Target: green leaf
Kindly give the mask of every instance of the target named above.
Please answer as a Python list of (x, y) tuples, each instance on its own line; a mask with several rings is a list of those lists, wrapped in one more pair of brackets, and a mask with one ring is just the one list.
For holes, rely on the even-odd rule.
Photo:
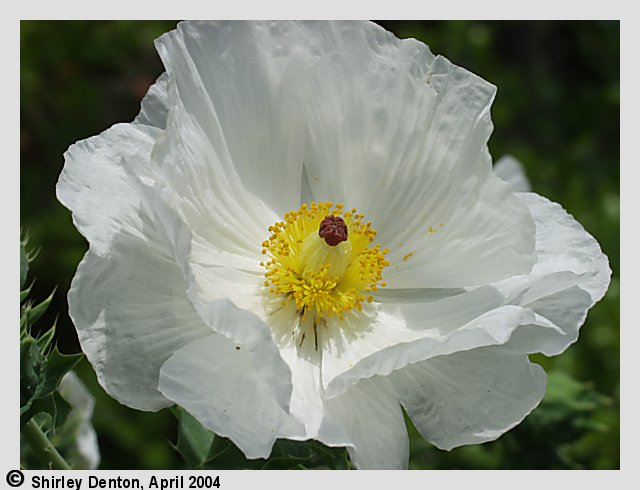
[(315, 454), (319, 456), (326, 466), (330, 469), (346, 470), (350, 468), (348, 454), (345, 448), (336, 448), (328, 447), (316, 441), (311, 441), (310, 448)]
[[(51, 417), (51, 428), (54, 432), (67, 418), (70, 407), (57, 391), (61, 378), (76, 365), (83, 356), (82, 354), (64, 355), (56, 348), (51, 349), (55, 334), (55, 324), (36, 339), (31, 334), (31, 326), (39, 320), (49, 306), (53, 298), (55, 290), (44, 301), (34, 306), (31, 302), (21, 305), (20, 326), (20, 420), (22, 428), (34, 416), (45, 413)], [(20, 288), (24, 287), (30, 262), (34, 259), (37, 252), (32, 251), (28, 253), (25, 249), (27, 238), (23, 238), (20, 243)], [(33, 284), (20, 293), (20, 303), (26, 300)]]
[(45, 356), (49, 351), (54, 339), (56, 330), (56, 326), (57, 320), (51, 328), (37, 338), (36, 341), (40, 350)]
[(201, 467), (205, 469), (260, 469), (265, 463), (265, 459), (250, 460), (246, 458), (240, 449), (227, 438), (216, 435), (210, 450), (208, 459)]
[(68, 371), (72, 370), (79, 361), (83, 358), (83, 354), (72, 354), (68, 355), (60, 353), (56, 346), (46, 358), (43, 381), (42, 379), (44, 393), (48, 394), (51, 393), (57, 389), (61, 379)]
[(308, 459), (311, 457), (310, 444), (306, 441), (296, 441), (285, 439), (278, 439), (274, 445), (272, 453), (272, 457), (290, 457)]
[(308, 463), (308, 458), (284, 457), (278, 457), (274, 458), (269, 458), (260, 469), (288, 470), (293, 469), (298, 469), (306, 463)]
[(21, 303), (27, 298), (31, 291), (33, 285), (33, 281), (32, 284), (25, 289), (20, 291), (20, 303)]
[(338, 469), (334, 456), (331, 452), (327, 450), (322, 446), (315, 444), (311, 444), (311, 450), (319, 456), (328, 468), (334, 470)]
[(216, 435), (207, 429), (185, 410), (176, 406), (172, 411), (179, 421), (178, 442), (172, 447), (183, 457), (189, 468), (208, 469), (260, 469), (265, 463), (265, 459), (253, 460), (248, 460), (240, 450), (228, 439)]
[(174, 447), (186, 461), (190, 468), (195, 468), (200, 466), (207, 460), (212, 443), (214, 439), (214, 434), (208, 430), (184, 409), (176, 408), (174, 411), (179, 423), (178, 438), (177, 443)]
[(44, 361), (35, 340), (30, 336), (22, 340), (20, 347), (20, 394), (21, 414), (30, 408), (34, 401), (38, 398), (42, 391), (41, 380), (41, 374), (43, 367)]
[(233, 447), (233, 443), (227, 438), (217, 435), (216, 434), (209, 450), (207, 457), (207, 461), (212, 461), (222, 455), (227, 451)]
[(34, 306), (30, 305), (26, 306), (26, 313), (29, 325), (33, 325), (47, 310), (52, 300), (55, 293), (55, 289), (46, 299), (39, 304)]
[(68, 412), (68, 405), (59, 395), (56, 391), (62, 377), (76, 365), (84, 355), (80, 354), (68, 355), (61, 354), (56, 347), (45, 358), (42, 353), (38, 341), (29, 336), (22, 340), (20, 348), (21, 354), (20, 364), (21, 368), (20, 378), (21, 418), (21, 425), (25, 424), (34, 415), (43, 411), (49, 413), (53, 419), (55, 427), (61, 414), (63, 415), (61, 423)]
[(27, 410), (21, 412), (21, 426), (23, 426), (34, 416), (43, 412), (49, 414), (51, 418), (51, 424), (53, 432), (57, 431), (67, 418), (71, 408), (69, 404), (62, 397), (57, 390), (47, 396), (38, 398), (33, 401)]

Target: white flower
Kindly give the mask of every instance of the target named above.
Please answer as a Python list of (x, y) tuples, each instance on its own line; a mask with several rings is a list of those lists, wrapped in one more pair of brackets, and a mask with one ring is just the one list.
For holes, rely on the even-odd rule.
[(527, 192), (531, 191), (531, 186), (521, 163), (511, 155), (505, 155), (496, 162), (493, 168), (496, 175), (509, 184), (514, 192)]
[(59, 391), (62, 397), (68, 402), (71, 407), (68, 417), (61, 431), (56, 437), (66, 443), (65, 456), (74, 469), (96, 469), (100, 461), (100, 453), (96, 433), (91, 422), (95, 401), (93, 397), (75, 373), (71, 371), (64, 375), (59, 384)]
[(532, 193), (517, 194), (493, 173), (486, 143), (491, 132), (490, 107), (496, 87), (432, 52), (416, 39), (402, 40), (368, 22), (185, 22), (155, 42), (166, 70), (143, 100), (141, 112), (132, 124), (117, 124), (100, 135), (70, 146), (57, 189), (58, 199), (72, 211), (75, 224), (90, 244), (69, 291), (70, 312), (83, 348), (105, 390), (122, 403), (141, 410), (156, 410), (178, 403), (212, 431), (232, 439), (249, 458), (267, 457), (276, 438), (317, 439), (331, 446), (346, 446), (358, 468), (406, 468), (409, 450), (402, 405), (422, 435), (442, 449), (492, 440), (519, 423), (540, 402), (545, 390), (545, 371), (528, 360), (527, 353), (558, 354), (575, 341), (588, 309), (603, 296), (609, 282), (609, 266), (596, 241), (558, 205)]
[[(58, 388), (59, 393), (69, 405), (70, 410), (65, 416), (62, 424), (54, 430), (52, 426), (54, 421), (50, 415), (43, 412), (36, 414), (34, 419), (41, 429), (46, 432), (52, 443), (67, 462), (74, 469), (97, 469), (101, 459), (96, 433), (92, 424), (92, 420), (95, 401), (82, 382), (73, 371), (69, 371), (61, 378)], [(21, 435), (21, 460), (30, 460), (33, 456), (33, 452), (29, 445), (23, 443)]]

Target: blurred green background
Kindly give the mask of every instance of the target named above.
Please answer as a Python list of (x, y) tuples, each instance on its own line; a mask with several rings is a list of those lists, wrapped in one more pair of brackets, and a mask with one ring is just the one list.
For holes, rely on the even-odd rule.
[[(590, 311), (578, 342), (557, 358), (534, 357), (549, 373), (549, 387), (544, 401), (522, 424), (495, 442), (443, 452), (424, 442), (412, 427), (410, 468), (529, 469), (566, 468), (619, 469), (619, 97), (619, 21), (490, 21), (379, 21), (399, 37), (414, 37), (427, 43), (434, 53), (443, 55), (498, 86), (498, 94), (492, 110), (495, 129), (488, 146), (495, 159), (508, 153), (523, 161), (534, 191), (562, 204), (598, 240), (608, 257), (614, 274), (606, 297)], [(139, 101), (163, 69), (153, 47), (153, 39), (176, 26), (172, 21), (22, 21), (21, 26), (21, 209), (21, 225), (40, 252), (29, 275), (36, 280), (32, 297), (41, 301), (57, 286), (54, 302), (41, 324), (48, 325), (57, 317), (59, 346), (66, 352), (79, 351), (75, 330), (67, 314), (66, 291), (87, 245), (72, 224), (70, 213), (56, 201), (54, 187), (63, 164), (62, 154), (70, 144), (98, 133), (117, 122), (132, 120), (139, 110)], [(119, 405), (101, 390), (89, 365), (84, 361), (78, 373), (97, 399), (94, 420), (102, 454), (101, 468), (180, 468), (184, 464), (168, 443), (176, 440), (176, 420), (167, 410), (146, 414)]]

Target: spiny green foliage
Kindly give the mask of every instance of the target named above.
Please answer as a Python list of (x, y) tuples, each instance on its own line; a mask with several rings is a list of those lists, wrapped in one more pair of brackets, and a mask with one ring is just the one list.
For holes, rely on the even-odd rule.
[(38, 305), (27, 299), (32, 286), (23, 290), (28, 272), (29, 264), (35, 256), (35, 252), (27, 252), (26, 247), (28, 239), (21, 239), (20, 248), (20, 284), (21, 290), (20, 299), (21, 303), (20, 330), (20, 419), (21, 427), (37, 414), (45, 412), (51, 416), (53, 430), (60, 426), (66, 418), (70, 407), (57, 391), (61, 378), (76, 365), (78, 361), (82, 358), (82, 354), (70, 355), (63, 355), (53, 344), (55, 333), (55, 324), (50, 328), (42, 330), (42, 334), (36, 336), (32, 334), (34, 325), (48, 308), (52, 300), (54, 292)]

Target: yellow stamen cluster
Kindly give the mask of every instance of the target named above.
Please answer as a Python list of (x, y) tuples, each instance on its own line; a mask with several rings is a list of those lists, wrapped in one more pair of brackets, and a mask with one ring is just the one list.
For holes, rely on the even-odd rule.
[[(363, 223), (364, 216), (355, 210), (345, 211), (344, 205), (327, 202), (302, 204), (299, 210), (286, 213), (283, 220), (269, 227), (271, 235), (262, 245), (262, 253), (270, 258), (261, 264), (266, 270), (264, 284), (272, 294), (282, 297), (283, 305), (292, 300), (301, 316), (311, 313), (322, 318), (336, 315), (343, 319), (346, 312), (353, 309), (361, 310), (364, 301), (372, 302), (373, 297), (366, 294), (386, 285), (382, 280), (382, 270), (389, 264), (384, 256), (389, 250), (381, 250), (379, 244), (373, 245), (376, 233), (369, 222)], [(334, 246), (328, 245), (319, 234), (320, 223), (330, 214), (342, 218), (348, 229), (348, 239)]]

